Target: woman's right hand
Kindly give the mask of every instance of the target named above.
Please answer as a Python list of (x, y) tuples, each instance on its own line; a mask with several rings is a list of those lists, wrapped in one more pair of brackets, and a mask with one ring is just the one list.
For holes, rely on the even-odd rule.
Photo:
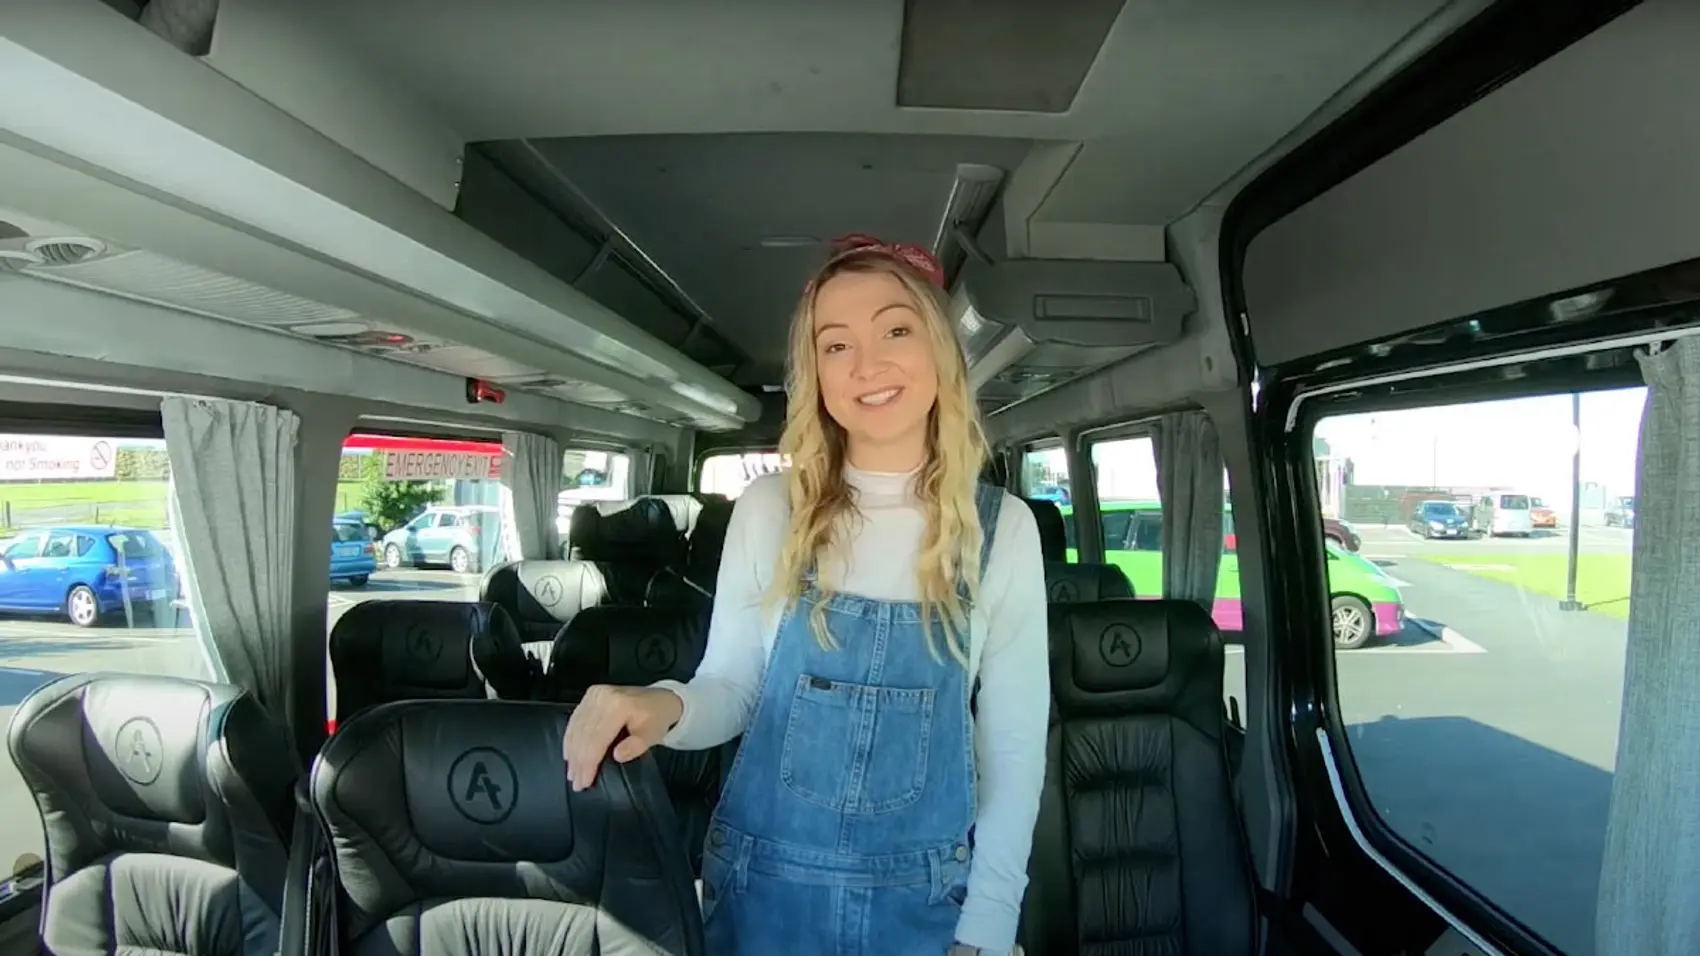
[[(622, 763), (633, 760), (657, 745), (682, 716), (683, 702), (675, 692), (660, 688), (596, 685), (589, 689), (571, 716), (564, 736), (563, 751), (569, 781), (574, 791), (582, 791), (594, 783), (601, 764), (612, 748), (612, 757)], [(623, 730), (627, 736), (615, 743)]]

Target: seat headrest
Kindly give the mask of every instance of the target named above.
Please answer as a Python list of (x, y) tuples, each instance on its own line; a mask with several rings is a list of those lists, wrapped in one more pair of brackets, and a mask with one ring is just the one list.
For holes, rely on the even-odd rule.
[(683, 557), (686, 539), (674, 520), (673, 511), (666, 502), (652, 497), (641, 497), (627, 502), (599, 502), (575, 508), (571, 520), (569, 540), (575, 558), (592, 561), (634, 561), (658, 565), (668, 564)]
[(642, 497), (661, 502), (666, 505), (671, 515), (675, 529), (688, 538), (693, 532), (703, 506), (703, 502), (691, 494), (651, 494)]
[(599, 603), (606, 594), (606, 582), (602, 571), (593, 564), (585, 561), (525, 560), (513, 564), (517, 585), (515, 599), (519, 617), (528, 622), (547, 621), (564, 624), (586, 607)]
[(283, 853), (292, 815), (291, 792), (300, 774), (295, 749), (288, 735), (245, 690), (228, 685), (157, 676), (92, 673), (66, 677), (37, 689), (17, 707), (7, 735), (12, 759), (42, 808), (53, 872), (59, 880), (109, 853), (136, 852), (183, 856), (234, 868), (240, 855), (270, 849)]
[(694, 571), (708, 573), (707, 585), (712, 589), (714, 573), (718, 568), (723, 552), (734, 507), (734, 501), (722, 497), (704, 504), (696, 520), (696, 525), (689, 542), (689, 564)]
[(1056, 502), (1042, 499), (1022, 498), (1033, 512), (1038, 531), (1044, 560), (1062, 562), (1066, 560), (1067, 543), (1066, 522)]
[[(336, 866), (350, 910), (345, 916), (351, 936), (356, 937), (420, 902), (455, 898), (534, 900), (601, 908), (613, 923), (657, 928), (657, 900), (677, 892), (690, 901), (690, 875), (658, 772), (650, 756), (627, 764), (605, 761), (592, 788), (574, 793), (560, 752), (570, 708), (535, 702), (487, 701), (405, 701), (372, 708), (345, 724), (322, 750), (312, 772), (312, 797), (334, 846)], [(689, 930), (688, 912), (668, 917), (679, 931)], [(650, 888), (643, 894), (624, 890), (635, 886)]]
[(1048, 601), (1054, 603), (1093, 602), (1110, 599), (1135, 597), (1131, 583), (1120, 568), (1112, 564), (1090, 563), (1071, 563), (1050, 561), (1045, 566)]
[(566, 627), (554, 645), (548, 670), (556, 699), (568, 699), (597, 683), (639, 686), (666, 679), (687, 681), (694, 675), (705, 651), (711, 606), (704, 602), (671, 607), (638, 607), (604, 606), (586, 609)]
[(471, 650), (474, 635), (490, 628), (493, 616), (501, 611), (496, 605), (480, 602), (377, 600), (364, 602), (346, 610), (333, 628), (329, 640), (329, 655), (338, 680), (338, 721), (366, 707), (391, 701), (417, 698), (448, 699), (486, 697), (485, 685), (473, 666)]
[(1062, 718), (1167, 713), (1207, 729), (1222, 719), (1223, 643), (1209, 612), (1189, 600), (1120, 600), (1050, 605), (1051, 680), (1058, 711)]

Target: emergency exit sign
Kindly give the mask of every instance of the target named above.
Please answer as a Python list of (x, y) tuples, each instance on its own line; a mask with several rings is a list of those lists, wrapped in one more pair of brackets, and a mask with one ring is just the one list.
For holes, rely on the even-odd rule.
[(384, 478), (389, 481), (463, 480), (495, 479), (499, 476), (498, 455), (461, 452), (405, 451), (390, 450), (383, 453), (385, 457)]

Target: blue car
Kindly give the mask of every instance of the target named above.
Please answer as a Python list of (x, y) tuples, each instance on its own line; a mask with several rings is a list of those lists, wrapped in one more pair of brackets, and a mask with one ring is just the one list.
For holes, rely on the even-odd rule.
[(356, 587), (364, 586), (377, 568), (376, 549), (362, 520), (339, 517), (332, 521), (333, 534), (330, 572), (329, 576), (332, 583), (345, 581)]
[(0, 554), (0, 611), (26, 614), (63, 613), (78, 627), (92, 627), (108, 616), (118, 617), (139, 611), (151, 612), (178, 596), (178, 579), (170, 552), (155, 534), (149, 530), (108, 526), (56, 526), (26, 530), (5, 541)]

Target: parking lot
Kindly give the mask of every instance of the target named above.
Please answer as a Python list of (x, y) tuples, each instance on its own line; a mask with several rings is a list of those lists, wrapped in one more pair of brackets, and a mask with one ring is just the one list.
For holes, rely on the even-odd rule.
[[(1593, 917), (1617, 739), (1624, 665), (1626, 601), (1616, 600), (1619, 582), (1588, 579), (1627, 568), (1632, 533), (1622, 528), (1582, 527), (1579, 595), (1601, 594), (1598, 610), (1561, 611), (1562, 572), (1555, 595), (1551, 573), (1533, 568), (1566, 563), (1568, 532), (1545, 532), (1527, 539), (1423, 540), (1400, 527), (1362, 527), (1362, 555), (1379, 565), (1401, 586), (1411, 623), (1393, 642), (1336, 654), (1339, 711), (1348, 727), (1353, 758), (1378, 813), (1401, 836), (1572, 955), (1593, 950)], [(1231, 646), (1226, 675), (1227, 691), (1245, 701), (1243, 655)]]

